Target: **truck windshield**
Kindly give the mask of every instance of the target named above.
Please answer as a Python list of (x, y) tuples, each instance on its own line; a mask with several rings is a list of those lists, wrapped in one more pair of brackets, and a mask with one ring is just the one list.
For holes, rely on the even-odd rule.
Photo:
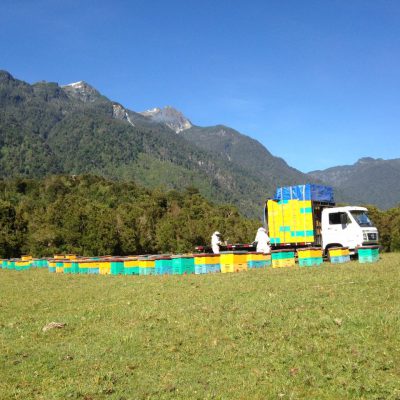
[(351, 211), (352, 216), (353, 216), (358, 224), (362, 227), (372, 227), (373, 225), (367, 214), (367, 212), (363, 211)]

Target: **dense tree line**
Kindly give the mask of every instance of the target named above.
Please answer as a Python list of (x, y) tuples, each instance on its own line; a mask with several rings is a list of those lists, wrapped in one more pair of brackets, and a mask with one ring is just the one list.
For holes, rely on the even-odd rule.
[(379, 232), (380, 238), (380, 243), (384, 251), (400, 251), (400, 205), (398, 206), (384, 211), (380, 210), (374, 206), (367, 206), (371, 218), (374, 223), (377, 227)]
[[(75, 253), (83, 255), (119, 255), (192, 251), (196, 245), (208, 245), (211, 233), (218, 228), (230, 242), (251, 242), (260, 222), (243, 218), (234, 206), (224, 205), (214, 205), (200, 195), (197, 189), (188, 187), (182, 192), (144, 189), (131, 182), (114, 182), (98, 177), (87, 175), (85, 176), (52, 176), (42, 180), (24, 179), (0, 180), (0, 258), (16, 257), (26, 253), (36, 256), (50, 256), (56, 253)], [(380, 233), (380, 242), (385, 251), (400, 251), (400, 207), (382, 211), (373, 206), (369, 206), (370, 214)]]
[(96, 176), (86, 175), (84, 176), (52, 176), (42, 180), (21, 178), (9, 180), (0, 180), (0, 257), (5, 258), (16, 257), (22, 254), (31, 254), (37, 257), (50, 256), (56, 253), (74, 253), (87, 256), (102, 255), (121, 255), (194, 251), (195, 245), (208, 245), (213, 231), (219, 229), (230, 242), (252, 242), (259, 222), (243, 218), (235, 207), (227, 205), (214, 205), (200, 195), (197, 189), (188, 187), (182, 192), (172, 190), (165, 192), (161, 189), (149, 190), (138, 186), (131, 182), (113, 182)]

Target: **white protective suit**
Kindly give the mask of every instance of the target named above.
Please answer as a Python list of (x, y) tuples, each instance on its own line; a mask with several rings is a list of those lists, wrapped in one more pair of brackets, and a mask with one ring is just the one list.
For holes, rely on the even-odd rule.
[(220, 250), (220, 245), (222, 244), (221, 239), (221, 234), (217, 231), (215, 232), (214, 232), (211, 238), (211, 244), (212, 250), (214, 254), (219, 254)]
[(259, 252), (266, 253), (270, 253), (270, 249), (271, 250), (269, 245), (270, 239), (267, 233), (265, 228), (261, 227), (260, 227), (257, 232), (255, 239), (255, 243), (256, 241), (257, 243), (256, 251)]

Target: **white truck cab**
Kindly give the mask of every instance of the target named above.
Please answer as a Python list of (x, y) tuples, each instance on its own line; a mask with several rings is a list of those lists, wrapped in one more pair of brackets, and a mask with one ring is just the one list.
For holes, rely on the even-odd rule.
[(378, 244), (378, 230), (373, 225), (371, 221), (368, 217), (368, 211), (365, 207), (348, 206), (343, 207), (336, 207), (324, 208), (322, 211), (321, 222), (322, 248), (326, 251), (331, 247), (348, 247), (353, 255), (355, 250), (358, 246), (370, 245), (374, 245)]

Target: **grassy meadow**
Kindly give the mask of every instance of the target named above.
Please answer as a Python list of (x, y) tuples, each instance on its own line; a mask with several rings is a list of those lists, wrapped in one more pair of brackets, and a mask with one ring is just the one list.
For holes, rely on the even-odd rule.
[[(342, 265), (325, 264), (321, 267), (256, 270), (241, 273), (195, 276), (89, 276), (50, 274), (45, 270), (31, 270), (23, 272), (0, 270), (0, 399), (85, 399), (355, 399), (400, 399), (400, 254), (384, 254), (379, 262), (372, 264), (349, 263)], [(65, 328), (43, 332), (41, 328), (53, 321), (66, 323)]]

